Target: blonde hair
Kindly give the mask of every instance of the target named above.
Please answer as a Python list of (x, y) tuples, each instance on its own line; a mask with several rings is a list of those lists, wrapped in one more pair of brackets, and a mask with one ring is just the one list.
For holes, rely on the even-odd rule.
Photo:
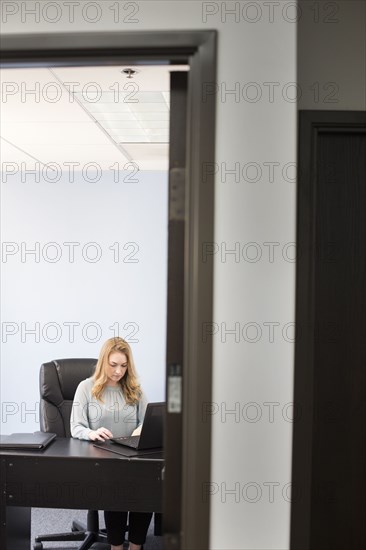
[(93, 377), (94, 383), (92, 390), (92, 395), (97, 399), (103, 402), (102, 397), (103, 392), (107, 384), (108, 380), (105, 368), (108, 362), (110, 354), (113, 352), (120, 352), (126, 354), (128, 366), (126, 373), (119, 382), (123, 394), (127, 404), (134, 404), (138, 402), (142, 394), (141, 388), (138, 379), (133, 358), (132, 351), (128, 343), (120, 337), (115, 337), (107, 340), (102, 347), (100, 353), (95, 372)]

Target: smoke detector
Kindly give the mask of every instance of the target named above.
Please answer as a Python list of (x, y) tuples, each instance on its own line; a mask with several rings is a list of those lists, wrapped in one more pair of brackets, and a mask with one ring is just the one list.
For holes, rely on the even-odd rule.
[(126, 68), (121, 71), (121, 72), (126, 75), (127, 78), (131, 79), (138, 71), (134, 69), (130, 68)]

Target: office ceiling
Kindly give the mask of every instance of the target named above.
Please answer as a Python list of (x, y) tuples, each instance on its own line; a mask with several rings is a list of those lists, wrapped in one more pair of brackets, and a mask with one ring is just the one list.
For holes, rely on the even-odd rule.
[[(50, 163), (55, 163), (65, 169), (73, 165), (75, 171), (85, 168), (93, 170), (93, 162), (103, 170), (130, 170), (135, 165), (140, 170), (168, 170), (170, 88), (169, 75), (172, 70), (188, 70), (186, 66), (165, 66), (128, 66), (5, 69), (0, 71), (2, 96), (1, 101), (1, 122), (0, 131), (1, 163), (14, 163), (26, 170), (45, 167)], [(122, 71), (129, 67), (137, 71), (131, 79)]]

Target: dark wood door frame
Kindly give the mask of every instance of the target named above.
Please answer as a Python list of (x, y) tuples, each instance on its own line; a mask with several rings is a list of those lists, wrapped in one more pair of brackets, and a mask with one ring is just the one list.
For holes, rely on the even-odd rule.
[[(299, 111), (299, 127), (297, 213), (297, 236), (298, 250), (296, 272), (296, 323), (298, 328), (295, 349), (295, 367), (294, 400), (298, 420), (294, 423), (293, 438), (292, 480), (293, 491), (291, 513), (291, 531), (290, 550), (309, 550), (318, 548), (319, 543), (314, 535), (312, 521), (312, 506), (318, 490), (316, 472), (314, 474), (314, 437), (319, 419), (319, 411), (322, 396), (316, 393), (315, 347), (319, 334), (319, 329), (316, 325), (316, 263), (321, 251), (317, 250), (320, 235), (316, 235), (317, 219), (317, 186), (322, 184), (318, 179), (317, 141), (323, 133), (335, 133), (354, 134), (366, 131), (366, 113), (359, 111), (309, 111)], [(351, 502), (346, 502), (343, 506), (351, 506)]]
[(183, 359), (184, 365), (182, 415), (183, 430), (182, 483), (181, 501), (182, 507), (180, 547), (184, 549), (206, 550), (209, 546), (209, 502), (201, 497), (203, 485), (210, 479), (211, 429), (210, 422), (202, 420), (202, 405), (211, 401), (211, 378), (212, 352), (210, 342), (203, 342), (201, 337), (203, 323), (212, 322), (212, 298), (213, 278), (212, 257), (201, 259), (202, 243), (213, 242), (214, 176), (209, 174), (202, 178), (202, 168), (214, 163), (215, 107), (215, 94), (204, 94), (205, 87), (212, 86), (216, 79), (216, 31), (203, 31), (80, 33), (69, 33), (4, 35), (1, 40), (1, 67), (6, 68), (32, 66), (88, 66), (125, 64), (182, 63), (189, 64), (186, 149), (187, 157), (186, 168), (184, 290), (184, 328)]

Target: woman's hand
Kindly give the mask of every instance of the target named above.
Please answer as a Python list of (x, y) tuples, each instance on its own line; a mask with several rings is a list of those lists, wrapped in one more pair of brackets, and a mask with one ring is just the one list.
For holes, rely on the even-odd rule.
[(90, 440), (94, 441), (98, 440), (99, 441), (104, 441), (109, 439), (113, 437), (113, 434), (107, 429), (103, 427), (102, 427), (98, 429), (89, 433), (88, 436)]

